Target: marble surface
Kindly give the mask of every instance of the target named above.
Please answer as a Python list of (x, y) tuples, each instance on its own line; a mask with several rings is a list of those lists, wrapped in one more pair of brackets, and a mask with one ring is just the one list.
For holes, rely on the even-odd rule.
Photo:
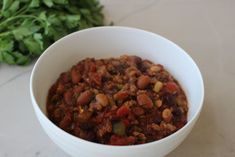
[[(234, 94), (235, 88), (235, 61), (235, 46), (234, 42), (235, 34), (235, 0), (101, 0), (105, 7), (104, 12), (108, 22), (112, 20), (116, 25), (128, 26), (140, 28), (154, 32), (164, 36), (178, 44), (188, 52), (197, 63), (203, 75), (205, 86), (205, 100), (203, 109), (200, 117), (196, 125), (191, 133), (183, 143), (166, 157), (235, 157), (235, 128), (234, 124), (235, 118), (235, 98)], [(43, 131), (36, 118), (31, 103), (29, 93), (29, 80), (31, 71), (34, 63), (26, 67), (19, 67), (0, 64), (0, 153), (0, 157), (69, 157), (51, 141)]]

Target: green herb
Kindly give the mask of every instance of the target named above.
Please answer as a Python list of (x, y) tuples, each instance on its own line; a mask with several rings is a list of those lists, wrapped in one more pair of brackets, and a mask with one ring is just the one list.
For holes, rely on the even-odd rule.
[(9, 64), (25, 65), (29, 63), (34, 58), (38, 56), (51, 44), (55, 41), (64, 36), (75, 31), (86, 28), (103, 25), (103, 20), (102, 7), (97, 0), (0, 0), (0, 62), (3, 62)]

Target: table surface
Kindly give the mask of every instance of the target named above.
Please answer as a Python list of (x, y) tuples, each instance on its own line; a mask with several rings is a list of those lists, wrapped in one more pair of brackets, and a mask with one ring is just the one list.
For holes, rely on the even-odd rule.
[[(167, 157), (231, 157), (235, 157), (235, 127), (234, 123), (235, 119), (235, 95), (234, 97), (235, 86), (234, 82), (235, 78), (235, 45), (234, 41), (235, 35), (235, 0), (101, 0), (105, 7), (104, 11), (107, 21), (112, 21), (117, 25), (136, 27), (157, 33), (175, 42), (188, 52), (197, 63), (203, 75), (205, 86), (205, 97), (204, 106), (200, 117), (193, 130), (182, 144), (173, 151)], [(34, 64), (24, 67), (11, 66), (0, 64), (0, 132), (0, 157), (50, 157), (54, 156), (59, 157), (69, 157), (49, 139), (40, 126), (35, 116), (32, 106), (29, 94), (29, 80), (32, 68)]]

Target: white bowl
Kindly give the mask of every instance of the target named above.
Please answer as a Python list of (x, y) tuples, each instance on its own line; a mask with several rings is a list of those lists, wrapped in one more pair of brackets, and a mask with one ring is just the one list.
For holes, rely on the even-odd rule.
[[(96, 156), (101, 157), (141, 157), (145, 156), (152, 157), (161, 157), (167, 154), (180, 144), (190, 132), (198, 118), (203, 104), (204, 94), (204, 87), (201, 74), (196, 64), (188, 54), (178, 46), (172, 42), (156, 34), (139, 29), (123, 27), (114, 27), (98, 27), (84, 30), (73, 33), (59, 40), (49, 47), (39, 58), (35, 65), (31, 75), (30, 86), (30, 92), (33, 106), (38, 119), (41, 125), (50, 138), (62, 149), (73, 157), (92, 157)], [(67, 133), (52, 123), (46, 116), (46, 100), (49, 88), (56, 80), (62, 72), (67, 71), (73, 65), (79, 61), (87, 57), (103, 58), (119, 56), (124, 54), (136, 55), (141, 57), (163, 65), (179, 82), (185, 91), (189, 104), (188, 123), (182, 128), (173, 134), (167, 137), (157, 141), (145, 144), (130, 146), (112, 146), (99, 144), (83, 140)]]

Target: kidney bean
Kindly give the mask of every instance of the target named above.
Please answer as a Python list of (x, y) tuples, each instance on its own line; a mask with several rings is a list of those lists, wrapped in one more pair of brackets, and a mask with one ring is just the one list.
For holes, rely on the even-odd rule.
[(96, 70), (96, 66), (94, 62), (93, 63), (94, 59), (90, 58), (86, 60), (85, 59), (84, 70), (86, 72), (95, 72)]
[(53, 119), (56, 121), (54, 122), (58, 122), (61, 121), (64, 115), (64, 112), (60, 109), (62, 108), (56, 108), (53, 113)]
[(121, 100), (121, 101), (125, 100), (129, 97), (129, 93), (126, 91), (119, 91), (118, 93), (114, 94), (114, 100)]
[(138, 88), (141, 89), (145, 89), (149, 84), (151, 80), (149, 76), (145, 75), (141, 75), (138, 79), (137, 84)]
[(100, 74), (96, 73), (92, 72), (94, 73), (89, 73), (89, 79), (91, 82), (92, 83), (93, 83), (98, 86), (101, 86), (102, 82), (102, 76)]
[(65, 85), (59, 82), (57, 87), (56, 92), (59, 94), (63, 93), (65, 89)]
[(107, 77), (105, 78), (112, 77), (107, 70), (106, 66), (102, 65), (103, 66), (99, 66), (99, 69), (98, 67), (97, 72), (103, 77)]
[(64, 83), (68, 83), (70, 80), (69, 73), (64, 72), (64, 74), (63, 72), (60, 76), (60, 81)]
[(151, 62), (147, 60), (143, 60), (142, 63), (142, 68), (147, 69), (149, 69), (152, 65), (152, 63)]
[(137, 66), (141, 63), (142, 59), (140, 57), (136, 56), (130, 56), (128, 57), (131, 65), (136, 66)]
[(92, 100), (93, 96), (93, 92), (89, 91), (91, 90), (87, 90), (85, 91), (79, 95), (79, 97), (77, 99), (77, 104), (79, 105), (83, 105), (81, 106), (85, 105), (90, 104), (88, 103)]
[(75, 65), (75, 67), (80, 74), (81, 76), (83, 74), (85, 67), (84, 69), (84, 64), (78, 63), (79, 64)]
[(80, 94), (84, 89), (84, 87), (80, 85), (81, 86), (78, 86), (74, 87), (73, 92), (76, 94)]
[(138, 104), (146, 108), (152, 108), (153, 107), (153, 103), (150, 97), (146, 94), (140, 94), (137, 96), (137, 100)]
[(71, 73), (71, 78), (73, 83), (76, 84), (81, 80), (81, 76), (78, 71), (79, 70), (77, 70), (74, 68), (72, 68)]
[(66, 104), (72, 105), (73, 101), (73, 90), (71, 89), (72, 90), (67, 90), (64, 94), (64, 99)]
[(71, 115), (67, 113), (66, 114), (62, 120), (60, 121), (59, 126), (63, 129), (67, 130), (67, 129), (71, 123), (72, 121)]

